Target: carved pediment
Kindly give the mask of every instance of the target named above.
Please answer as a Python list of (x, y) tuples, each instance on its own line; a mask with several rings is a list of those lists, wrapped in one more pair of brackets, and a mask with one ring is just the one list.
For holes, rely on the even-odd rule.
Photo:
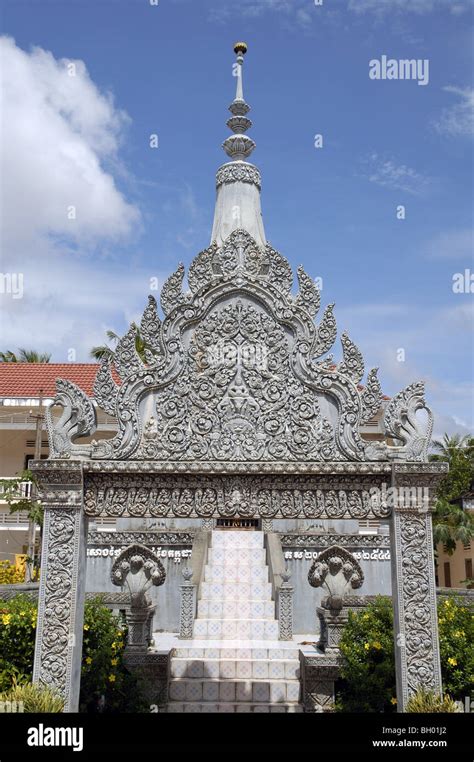
[[(321, 293), (303, 268), (298, 269), (298, 293), (292, 294), (293, 275), (287, 260), (268, 244), (260, 247), (245, 230), (235, 230), (220, 247), (214, 243), (194, 259), (188, 273), (189, 292), (183, 287), (185, 271), (182, 265), (165, 281), (160, 298), (165, 318), (161, 322), (154, 297), (150, 297), (139, 329), (133, 324), (118, 345), (112, 362), (101, 365), (94, 389), (98, 405), (118, 419), (118, 432), (113, 439), (91, 443), (90, 458), (111, 460), (214, 461), (265, 461), (302, 462), (380, 460), (409, 455), (418, 460), (426, 451), (426, 437), (421, 441), (412, 410), (420, 408), (419, 396), (406, 395), (389, 407), (386, 417), (387, 431), (403, 444), (390, 448), (384, 443), (366, 443), (361, 437), (358, 429), (381, 409), (381, 392), (376, 370), (370, 370), (366, 386), (360, 387), (365, 365), (360, 351), (345, 332), (342, 336), (342, 360), (335, 364), (330, 354), (337, 332), (332, 303), (325, 308), (318, 322)], [(67, 439), (68, 424), (64, 420), (51, 435)], [(137, 352), (137, 330), (145, 348), (141, 355)], [(113, 376), (112, 366), (122, 382), (119, 386)]]

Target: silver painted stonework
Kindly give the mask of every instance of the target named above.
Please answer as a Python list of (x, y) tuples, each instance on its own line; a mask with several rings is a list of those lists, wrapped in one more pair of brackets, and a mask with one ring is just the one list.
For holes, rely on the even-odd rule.
[[(245, 161), (255, 144), (244, 133), (250, 126), (240, 78), (244, 46), (239, 45), (237, 94), (231, 106), (230, 136), (224, 145), (232, 160), (219, 169), (212, 243), (193, 260), (184, 283), (185, 269), (181, 264), (165, 283), (160, 294), (161, 318), (155, 298), (150, 296), (139, 327), (146, 346), (143, 358), (136, 351), (137, 326), (133, 324), (118, 344), (112, 360), (102, 362), (94, 387), (95, 403), (118, 422), (114, 438), (77, 444), (76, 439), (95, 435), (96, 419), (94, 404), (75, 384), (59, 380), (54, 405), (48, 413), (49, 459), (32, 463), (46, 508), (34, 679), (55, 687), (65, 695), (67, 711), (77, 710), (81, 653), (87, 518), (96, 516), (218, 519), (259, 517), (266, 523), (280, 519), (391, 518), (393, 584), (397, 633), (404, 645), (396, 648), (400, 710), (418, 685), (440, 687), (430, 512), (435, 488), (446, 471), (445, 464), (425, 462), (432, 426), (421, 382), (407, 387), (387, 404), (384, 419), (385, 441), (366, 441), (360, 427), (381, 412), (382, 397), (376, 369), (369, 370), (366, 379), (362, 353), (345, 332), (341, 336), (342, 354), (336, 361), (330, 354), (337, 332), (333, 303), (321, 310), (321, 292), (304, 268), (297, 269), (297, 292), (293, 294), (293, 273), (288, 260), (266, 241), (260, 210), (260, 173)], [(412, 485), (430, 496), (415, 505), (391, 504), (384, 496), (384, 487)], [(423, 427), (417, 418), (422, 410), (429, 423)]]
[(181, 595), (180, 606), (180, 631), (179, 636), (183, 639), (191, 639), (193, 636), (193, 628), (196, 611), (197, 595), (197, 586), (192, 583), (193, 571), (186, 565), (182, 571), (184, 581), (180, 588)]

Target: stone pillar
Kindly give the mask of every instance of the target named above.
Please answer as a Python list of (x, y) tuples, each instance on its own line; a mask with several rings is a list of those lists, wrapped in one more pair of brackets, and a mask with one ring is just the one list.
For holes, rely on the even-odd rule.
[(321, 624), (322, 636), (320, 632), (320, 641), (324, 643), (323, 647), (326, 654), (337, 656), (340, 652), (339, 643), (344, 629), (348, 621), (349, 607), (343, 607), (340, 609), (334, 609), (322, 607), (317, 607), (317, 613)]
[(151, 627), (156, 606), (144, 603), (141, 607), (132, 605), (127, 612), (127, 624), (129, 629), (126, 650), (131, 653), (138, 652), (146, 652), (150, 645), (151, 635)]
[(301, 679), (302, 687), (302, 701), (305, 713), (334, 713), (335, 693), (335, 684), (340, 674), (339, 657), (332, 655), (313, 655), (300, 650)]
[(180, 633), (179, 637), (182, 639), (192, 639), (193, 635), (193, 628), (196, 606), (196, 586), (191, 581), (194, 572), (186, 566), (182, 572), (185, 581), (180, 587), (181, 594), (180, 607)]
[(82, 505), (82, 471), (80, 463), (50, 461), (48, 465), (36, 470), (40, 480), (40, 489), (45, 509), (37, 626), (34, 664), (33, 681), (48, 686), (62, 694), (65, 700), (64, 712), (78, 712), (81, 670), (85, 589), (87, 522)]
[(292, 640), (293, 636), (293, 596), (294, 588), (288, 582), (291, 573), (286, 570), (282, 574), (282, 583), (278, 591), (278, 610), (279, 640)]
[[(392, 593), (394, 604), (394, 628), (398, 711), (404, 711), (409, 698), (421, 687), (441, 693), (442, 689), (439, 650), (432, 524), (429, 492), (422, 475), (407, 477), (397, 475), (394, 503), (392, 517)], [(395, 466), (395, 472), (402, 466)], [(416, 463), (412, 468), (416, 471)]]

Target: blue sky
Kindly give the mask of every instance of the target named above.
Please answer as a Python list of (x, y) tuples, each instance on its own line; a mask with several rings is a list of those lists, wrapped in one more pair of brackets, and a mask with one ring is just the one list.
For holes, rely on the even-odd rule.
[[(156, 6), (145, 0), (4, 1), (2, 17), (5, 109), (3, 187), (2, 272), (24, 273), (24, 298), (2, 294), (4, 348), (28, 345), (51, 352), (53, 361), (88, 361), (88, 348), (102, 340), (107, 327), (123, 333), (145, 306), (151, 277), (165, 278), (181, 260), (188, 265), (197, 252), (209, 245), (215, 195), (214, 174), (226, 157), (220, 147), (228, 132), (225, 123), (235, 86), (232, 45), (239, 38), (249, 43), (243, 79), (257, 148), (251, 159), (263, 172), (262, 205), (267, 238), (296, 266), (302, 263), (310, 275), (323, 277), (322, 305), (335, 301), (339, 331), (346, 329), (365, 355), (367, 367), (378, 365), (385, 393), (392, 394), (414, 379), (426, 378), (428, 399), (437, 414), (437, 431), (473, 431), (473, 293), (453, 293), (453, 274), (474, 271), (472, 256), (473, 160), (472, 3), (465, 0), (324, 0), (322, 7), (309, 0), (159, 0)], [(412, 80), (370, 80), (369, 60), (382, 57), (429, 60), (429, 82), (425, 87)], [(69, 61), (77, 63), (74, 81), (65, 72)], [(66, 220), (64, 210), (74, 205), (78, 218)], [(152, 133), (158, 134), (159, 149), (148, 146)], [(313, 147), (316, 133), (323, 135), (323, 149)], [(397, 205), (405, 205), (406, 219), (397, 219)]]

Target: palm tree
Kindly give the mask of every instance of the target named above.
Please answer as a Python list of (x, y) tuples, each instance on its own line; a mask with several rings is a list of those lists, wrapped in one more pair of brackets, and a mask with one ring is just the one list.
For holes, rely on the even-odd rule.
[[(101, 362), (104, 359), (111, 359), (115, 356), (116, 347), (121, 338), (112, 330), (107, 330), (106, 334), (108, 341), (114, 344), (115, 348), (113, 348), (107, 344), (93, 347), (90, 353), (91, 357), (97, 361)], [(146, 354), (146, 350), (151, 350), (150, 345), (141, 337), (140, 330), (136, 324), (132, 322), (131, 326), (136, 330), (135, 339), (135, 348), (137, 353), (141, 360), (145, 363), (147, 362)]]
[(472, 447), (472, 439), (467, 435), (462, 436), (457, 433), (451, 436), (450, 437), (446, 432), (441, 440), (433, 440), (432, 445), (433, 449), (438, 451), (431, 456), (431, 460), (450, 462), (454, 454), (467, 448), (470, 442)]
[[(92, 348), (90, 352), (90, 356), (94, 359), (100, 362), (106, 358), (111, 360), (114, 355), (115, 351), (109, 346), (105, 344), (105, 345), (96, 346)], [(115, 332), (111, 330), (107, 330), (106, 335), (109, 342), (113, 342), (115, 345), (119, 342), (120, 338)]]
[(32, 349), (18, 348), (18, 355), (10, 350), (4, 352), (0, 352), (0, 362), (11, 363), (38, 363), (42, 364), (50, 362), (51, 354), (49, 353), (40, 353), (37, 351)]
[(442, 439), (433, 441), (433, 448), (436, 452), (430, 455), (430, 460), (449, 463), (449, 472), (442, 480), (438, 488), (436, 505), (433, 517), (433, 534), (435, 544), (442, 543), (449, 554), (454, 553), (457, 541), (467, 545), (474, 536), (474, 519), (471, 513), (465, 510), (456, 502), (462, 493), (468, 489), (474, 477), (474, 437), (466, 435), (455, 434), (451, 436), (445, 433)]

